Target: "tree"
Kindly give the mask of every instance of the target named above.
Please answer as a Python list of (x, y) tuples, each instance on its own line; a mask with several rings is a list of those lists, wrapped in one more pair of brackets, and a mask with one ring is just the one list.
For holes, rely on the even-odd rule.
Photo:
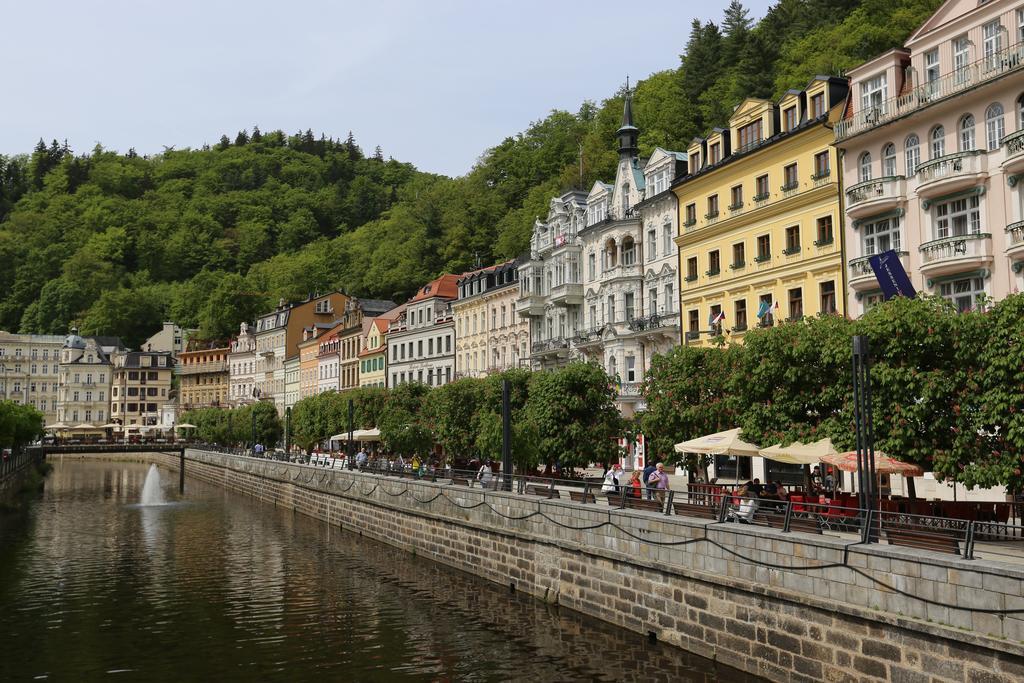
[(11, 401), (0, 401), (0, 448), (6, 448), (19, 449), (41, 437), (43, 433), (43, 414), (32, 406), (18, 404)]
[(472, 378), (462, 378), (434, 389), (425, 407), (430, 419), (436, 441), (444, 448), (447, 456), (452, 459), (465, 460), (477, 457), (476, 438), (473, 429), (469, 427), (475, 424), (475, 418), (482, 402), (483, 380)]
[(401, 384), (390, 391), (387, 402), (381, 414), (379, 427), (383, 444), (390, 451), (404, 455), (427, 455), (431, 450), (434, 443), (433, 431), (425, 414), (424, 405), (430, 390), (427, 386), (419, 383)]

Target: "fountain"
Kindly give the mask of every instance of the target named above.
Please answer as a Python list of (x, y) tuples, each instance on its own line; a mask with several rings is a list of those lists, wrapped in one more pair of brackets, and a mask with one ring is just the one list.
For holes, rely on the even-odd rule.
[(140, 503), (144, 506), (166, 505), (166, 500), (162, 491), (159, 471), (156, 465), (152, 464), (148, 472), (145, 480)]

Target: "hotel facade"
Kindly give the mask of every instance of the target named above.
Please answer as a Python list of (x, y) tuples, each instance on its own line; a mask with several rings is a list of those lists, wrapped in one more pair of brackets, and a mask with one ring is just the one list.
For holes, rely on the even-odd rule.
[(511, 260), (503, 263), (463, 274), (458, 281), (459, 298), (452, 303), (456, 332), (456, 376), (461, 377), (480, 377), (518, 367), (521, 359), (528, 359), (529, 321), (516, 314), (515, 307), (519, 292), (517, 262)]
[(727, 128), (714, 128), (706, 138), (693, 140), (687, 151), (689, 173), (672, 184), (679, 206), (681, 229), (675, 241), (679, 248), (681, 309), (685, 343), (707, 345), (726, 341), (741, 341), (744, 333), (756, 324), (766, 326), (810, 315), (844, 313), (843, 259), (840, 237), (840, 180), (831, 126), (841, 117), (847, 93), (846, 80), (817, 76), (803, 91), (789, 91), (777, 102), (749, 98), (736, 107)]
[(976, 307), (984, 297), (999, 299), (1024, 286), (1024, 85), (1024, 5), (1006, 0), (980, 3), (964, 0), (946, 2), (902, 46), (850, 70), (851, 93), (847, 115), (835, 127), (835, 143), (843, 152), (849, 283), (847, 293), (851, 315), (861, 315), (883, 298), (868, 260), (874, 254), (895, 250), (917, 291), (948, 297), (961, 311)]

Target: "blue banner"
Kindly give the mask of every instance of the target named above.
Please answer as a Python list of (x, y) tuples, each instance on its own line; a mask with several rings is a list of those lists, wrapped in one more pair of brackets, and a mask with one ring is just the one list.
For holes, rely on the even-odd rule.
[(874, 272), (876, 278), (884, 294), (884, 299), (888, 300), (895, 296), (903, 296), (911, 298), (916, 297), (916, 291), (895, 250), (889, 250), (869, 257), (869, 262)]

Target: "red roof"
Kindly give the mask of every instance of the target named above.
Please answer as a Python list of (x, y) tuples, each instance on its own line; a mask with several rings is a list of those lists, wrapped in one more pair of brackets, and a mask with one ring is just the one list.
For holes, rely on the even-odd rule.
[(458, 295), (458, 288), (457, 284), (461, 275), (445, 274), (420, 288), (416, 295), (410, 301), (410, 303), (436, 297), (447, 299), (455, 299)]

